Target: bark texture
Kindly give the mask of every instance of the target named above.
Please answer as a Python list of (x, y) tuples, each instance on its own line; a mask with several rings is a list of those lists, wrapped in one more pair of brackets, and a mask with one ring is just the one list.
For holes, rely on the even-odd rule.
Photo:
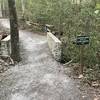
[(19, 43), (19, 35), (18, 26), (17, 15), (16, 11), (15, 0), (8, 0), (9, 11), (10, 23), (10, 27), (11, 41), (11, 56), (13, 60), (19, 62), (20, 60), (20, 56)]

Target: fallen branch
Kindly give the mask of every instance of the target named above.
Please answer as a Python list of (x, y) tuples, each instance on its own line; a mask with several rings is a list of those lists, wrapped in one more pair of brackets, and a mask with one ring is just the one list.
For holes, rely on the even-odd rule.
[(67, 66), (72, 63), (74, 59), (73, 59), (68, 62), (62, 65)]
[(14, 63), (13, 59), (9, 56), (11, 63), (9, 64), (14, 65)]

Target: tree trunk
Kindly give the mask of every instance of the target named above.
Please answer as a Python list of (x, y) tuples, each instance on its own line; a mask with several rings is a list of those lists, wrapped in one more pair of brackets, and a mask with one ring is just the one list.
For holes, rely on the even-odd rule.
[(12, 59), (16, 62), (19, 62), (20, 60), (20, 56), (19, 43), (19, 37), (18, 24), (16, 10), (15, 4), (15, 0), (8, 0), (9, 11), (10, 23), (10, 27), (11, 41), (11, 55)]
[(1, 2), (1, 8), (2, 16), (3, 18), (7, 18), (8, 14), (8, 9), (7, 2), (5, 0), (1, 0), (0, 4)]
[(2, 17), (4, 18), (5, 17), (4, 12), (4, 1), (3, 0), (1, 1), (1, 5)]
[(22, 10), (22, 16), (24, 16), (25, 8), (24, 4), (24, 0), (21, 0)]

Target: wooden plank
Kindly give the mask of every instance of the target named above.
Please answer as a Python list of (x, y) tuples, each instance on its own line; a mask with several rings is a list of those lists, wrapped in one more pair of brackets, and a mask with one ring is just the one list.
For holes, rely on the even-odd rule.
[(3, 42), (8, 41), (12, 38), (11, 37), (9, 34), (7, 37), (0, 41), (2, 41)]

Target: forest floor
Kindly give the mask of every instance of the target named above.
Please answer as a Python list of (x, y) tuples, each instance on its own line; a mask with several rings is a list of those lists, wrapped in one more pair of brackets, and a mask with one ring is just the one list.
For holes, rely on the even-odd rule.
[[(64, 66), (54, 60), (54, 59), (50, 53), (47, 43), (47, 41), (46, 36), (40, 35), (35, 33), (29, 32), (25, 30), (20, 30), (20, 49), (22, 61), (20, 63), (15, 66), (10, 66), (10, 67), (6, 72), (2, 73), (0, 73), (0, 100), (100, 100), (98, 89), (89, 88), (89, 90), (87, 87), (83, 87), (80, 85), (80, 81), (78, 79), (74, 79), (70, 77), (69, 77), (68, 73), (70, 73), (70, 72), (69, 68), (66, 68), (66, 73), (68, 74), (65, 74), (64, 70), (65, 70)], [(0, 22), (6, 29), (9, 29), (9, 21), (4, 19), (1, 19)]]

